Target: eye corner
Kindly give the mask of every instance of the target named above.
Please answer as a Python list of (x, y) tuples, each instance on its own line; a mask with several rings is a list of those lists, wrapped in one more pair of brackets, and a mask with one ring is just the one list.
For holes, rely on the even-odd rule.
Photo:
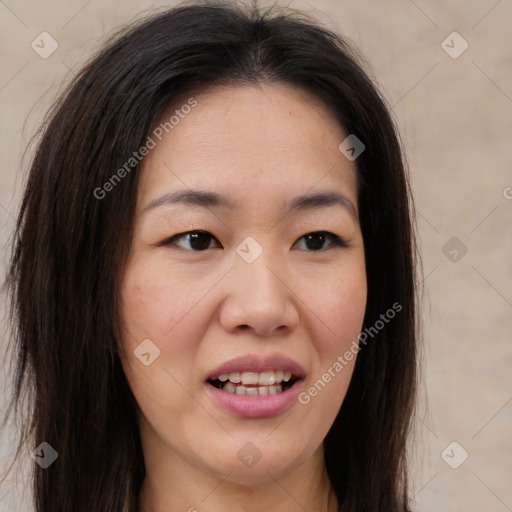
[(173, 242), (177, 235), (173, 235), (169, 237), (167, 237), (159, 241), (149, 244), (153, 247), (161, 247), (169, 245)]

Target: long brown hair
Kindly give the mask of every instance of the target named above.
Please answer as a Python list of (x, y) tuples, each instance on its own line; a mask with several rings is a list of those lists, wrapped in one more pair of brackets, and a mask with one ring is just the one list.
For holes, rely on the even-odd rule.
[(363, 329), (370, 329), (395, 302), (401, 306), (401, 311), (365, 345), (358, 356), (348, 393), (324, 442), (325, 466), (343, 512), (409, 512), (406, 455), (417, 384), (417, 326), (415, 282), (416, 255), (409, 185), (397, 131), (386, 104), (364, 69), (361, 59), (343, 38), (299, 12), (275, 7), (264, 12), (256, 6), (198, 2), (177, 7), (144, 19), (116, 34), (77, 76), (55, 104), (45, 124), (32, 162), (14, 236), (12, 260), (8, 275), (13, 327), (12, 346), (17, 363), (12, 405), (17, 406), (26, 395), (31, 397), (29, 419), (20, 416), (23, 431), (19, 447), (47, 442), (58, 452), (58, 460), (46, 469), (33, 465), (34, 500), (37, 512), (136, 512), (138, 494), (145, 472), (134, 399), (122, 369), (118, 353), (117, 333), (119, 278), (131, 237), (138, 176), (137, 164), (101, 199), (94, 192), (112, 177), (145, 142), (152, 127), (169, 105), (184, 94), (215, 84), (250, 84), (277, 82), (304, 88), (326, 103), (347, 134), (354, 134), (365, 144), (365, 150), (357, 159), (359, 211), (365, 249), (368, 297)]

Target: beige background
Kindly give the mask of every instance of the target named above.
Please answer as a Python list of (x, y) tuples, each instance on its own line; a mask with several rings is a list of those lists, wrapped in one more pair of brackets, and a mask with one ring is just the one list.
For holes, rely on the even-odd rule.
[[(421, 406), (416, 422), (418, 435), (413, 478), (416, 511), (512, 512), (512, 310), (512, 0), (439, 1), (414, 0), (324, 0), (313, 2), (298, 0), (284, 3), (313, 13), (318, 19), (352, 39), (366, 57), (397, 118), (409, 158), (418, 211), (418, 223), (425, 278), (425, 367)], [(1, 272), (9, 255), (3, 248), (12, 230), (22, 185), (21, 158), (27, 143), (56, 92), (90, 54), (105, 35), (149, 7), (172, 5), (176, 2), (116, 1), (0, 0), (0, 162), (0, 241), (2, 245)], [(31, 511), (25, 482), (20, 478), (16, 486), (11, 479), (0, 486), (0, 511)], [(45, 30), (59, 42), (58, 50), (45, 60), (31, 49), (31, 42)], [(470, 46), (457, 58), (451, 58), (441, 45), (456, 30)], [(453, 440), (459, 443), (446, 459), (451, 463), (458, 462), (464, 448), (470, 456), (458, 469), (452, 469), (440, 455)], [(0, 454), (4, 456), (17, 427), (0, 433)], [(446, 43), (452, 53), (462, 49), (462, 40), (450, 37)], [(459, 238), (455, 245), (442, 249), (453, 236)], [(6, 323), (2, 319), (1, 332), (6, 333)], [(4, 333), (1, 348), (9, 341)], [(463, 256), (461, 243), (468, 249)]]

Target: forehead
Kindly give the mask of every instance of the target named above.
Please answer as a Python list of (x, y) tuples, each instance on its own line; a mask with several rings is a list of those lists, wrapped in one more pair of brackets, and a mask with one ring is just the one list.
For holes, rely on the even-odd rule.
[[(317, 185), (341, 187), (344, 193), (356, 201), (356, 166), (344, 157), (337, 148), (346, 135), (340, 124), (322, 102), (304, 90), (280, 84), (254, 86), (245, 85), (216, 87), (192, 96), (196, 103), (193, 108), (181, 108), (182, 104), (178, 103), (168, 110), (156, 126), (160, 126), (161, 140), (154, 137), (156, 145), (143, 161), (139, 190), (141, 202), (151, 200), (154, 195), (177, 187), (209, 188), (228, 192), (233, 189), (255, 199), (273, 191), (293, 195), (303, 193)], [(184, 97), (183, 106), (190, 98)], [(168, 122), (173, 115), (173, 125)]]

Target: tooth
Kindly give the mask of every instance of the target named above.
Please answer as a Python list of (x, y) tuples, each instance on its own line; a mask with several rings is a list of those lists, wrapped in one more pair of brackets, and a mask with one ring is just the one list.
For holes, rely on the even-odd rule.
[(259, 394), (260, 395), (268, 395), (268, 387), (264, 386), (258, 388)]
[(258, 384), (258, 373), (256, 372), (243, 372), (241, 375), (241, 380), (244, 385), (257, 384)]
[(246, 395), (246, 388), (242, 385), (238, 385), (240, 386), (236, 386), (236, 390), (235, 390), (237, 395)]
[(273, 385), (275, 382), (275, 375), (273, 371), (263, 371), (265, 372), (260, 372), (258, 378), (258, 384), (261, 385), (266, 385), (264, 386)]
[(228, 381), (223, 387), (222, 389), (225, 391), (232, 393), (235, 393), (236, 391), (236, 386), (232, 383)]
[(277, 393), (281, 393), (282, 391), (282, 387), (279, 383), (276, 387), (276, 389)]
[(253, 396), (258, 395), (258, 388), (254, 387), (248, 387), (250, 388), (246, 388), (246, 394), (249, 395)]
[(269, 386), (268, 389), (268, 394), (271, 395), (275, 395), (277, 393), (277, 389), (276, 386)]
[[(253, 385), (257, 385), (267, 387), (274, 387), (277, 393), (277, 385), (283, 382), (288, 382), (292, 377), (292, 373), (288, 371), (278, 370), (273, 371), (271, 370), (267, 370), (262, 372), (254, 372), (250, 371), (242, 372), (234, 372), (227, 374), (222, 374), (218, 376), (218, 380), (222, 382), (230, 382), (234, 384)], [(237, 394), (247, 394), (246, 392), (241, 393), (242, 389)], [(271, 390), (269, 394), (275, 394)], [(229, 387), (230, 391), (233, 388)]]

